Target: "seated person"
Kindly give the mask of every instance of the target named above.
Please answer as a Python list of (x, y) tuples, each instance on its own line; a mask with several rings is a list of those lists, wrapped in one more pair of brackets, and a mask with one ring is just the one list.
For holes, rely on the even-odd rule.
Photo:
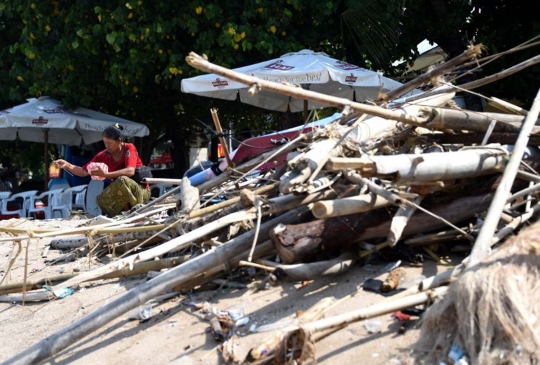
[[(150, 190), (147, 184), (142, 185), (130, 178), (135, 174), (135, 168), (143, 165), (136, 148), (133, 144), (124, 142), (122, 133), (123, 127), (117, 124), (116, 125), (107, 127), (102, 133), (103, 141), (105, 145), (106, 149), (100, 152), (90, 161), (82, 167), (74, 165), (62, 159), (55, 160), (54, 162), (57, 167), (65, 169), (71, 173), (78, 176), (83, 177), (91, 175), (111, 179), (112, 183), (99, 194), (96, 200), (98, 205), (104, 213), (111, 217), (118, 215), (121, 212), (129, 209), (138, 204), (145, 204), (150, 198)], [(106, 164), (108, 168), (108, 173), (99, 167), (89, 173), (87, 169), (88, 164), (98, 162)]]

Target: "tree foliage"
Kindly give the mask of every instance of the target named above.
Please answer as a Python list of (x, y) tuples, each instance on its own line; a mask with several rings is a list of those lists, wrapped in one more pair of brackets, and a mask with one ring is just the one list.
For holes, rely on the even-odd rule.
[[(510, 49), (540, 35), (540, 19), (537, 15), (540, 10), (540, 4), (523, 0), (440, 0), (403, 1), (393, 0), (364, 0), (350, 2), (348, 10), (343, 16), (353, 47), (348, 49), (348, 54), (356, 54), (368, 51), (367, 58), (375, 62), (375, 67), (386, 70), (389, 75), (397, 76), (401, 69), (390, 66), (392, 62), (398, 59), (413, 60), (418, 54), (415, 45), (424, 39), (437, 44), (452, 58), (463, 52), (470, 43), (483, 44), (485, 48), (483, 55), (493, 55)], [(514, 76), (483, 87), (479, 91), (487, 95), (519, 101), (528, 107), (537, 93), (540, 82), (540, 67), (536, 66), (525, 70)], [(488, 76), (513, 66), (539, 54), (538, 46), (500, 58), (483, 67), (481, 71), (469, 78)]]
[(303, 48), (327, 51), (340, 43), (335, 27), (339, 23), (337, 3), (331, 1), (261, 0), (232, 2), (210, 1), (176, 2), (168, 0), (146, 1), (139, 0), (119, 1), (33, 1), (12, 0), (0, 3), (1, 61), (0, 105), (7, 107), (31, 97), (46, 95), (62, 100), (67, 106), (84, 106), (148, 124), (155, 140), (161, 133), (169, 133), (178, 145), (190, 138), (194, 118), (209, 114), (210, 106), (224, 105), (207, 99), (196, 98), (180, 93), (180, 79), (200, 73), (186, 65), (185, 58), (190, 51), (205, 54), (214, 62), (231, 67), (251, 63)]
[[(180, 79), (201, 74), (186, 64), (185, 58), (190, 51), (207, 55), (212, 62), (228, 67), (237, 67), (276, 57), (284, 53), (307, 48), (358, 64), (384, 71), (389, 75), (396, 75), (392, 62), (400, 58), (411, 59), (416, 53), (416, 44), (424, 38), (436, 42), (452, 54), (463, 51), (469, 41), (485, 43), (490, 54), (507, 49), (538, 33), (539, 22), (535, 16), (537, 12), (527, 8), (522, 0), (426, 0), (411, 2), (392, 0), (243, 0), (239, 1), (197, 0), (186, 2), (166, 0), (92, 0), (51, 0), (41, 1), (4, 0), (0, 4), (0, 107), (11, 107), (27, 98), (46, 95), (62, 100), (68, 106), (83, 106), (147, 124), (153, 133), (144, 139), (143, 156), (148, 157), (152, 142), (165, 132), (173, 142), (177, 155), (173, 156), (178, 176), (185, 168), (185, 144), (201, 126), (194, 120), (208, 117), (210, 108), (218, 107), (223, 125), (253, 126), (259, 121), (267, 123), (273, 115), (241, 104), (188, 95), (180, 92)], [(526, 98), (533, 84), (538, 85), (538, 71), (509, 80), (509, 88), (500, 87), (501, 96), (513, 95)], [(503, 59), (506, 64), (515, 64), (536, 49)], [(484, 71), (501, 70), (501, 64), (493, 63)]]

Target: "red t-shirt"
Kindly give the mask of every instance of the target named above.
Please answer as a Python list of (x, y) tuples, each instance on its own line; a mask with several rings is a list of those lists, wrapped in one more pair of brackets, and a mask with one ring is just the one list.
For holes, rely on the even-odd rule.
[(108, 167), (108, 171), (112, 172), (128, 167), (134, 167), (143, 166), (142, 162), (139, 156), (136, 148), (133, 144), (129, 143), (124, 143), (124, 148), (119, 160), (115, 161), (111, 153), (106, 149), (100, 152), (96, 155), (86, 164), (82, 168), (87, 171), (87, 165), (92, 162), (96, 162), (105, 163)]

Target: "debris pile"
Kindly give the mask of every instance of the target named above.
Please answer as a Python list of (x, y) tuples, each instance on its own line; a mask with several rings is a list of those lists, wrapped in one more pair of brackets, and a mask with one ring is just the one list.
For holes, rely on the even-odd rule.
[[(337, 107), (341, 111), (321, 121), (298, 128), (295, 135), (232, 163), (229, 157), (222, 162), (223, 170), (213, 168), (209, 179), (194, 187), (188, 178), (168, 182), (179, 186), (162, 196), (113, 220), (89, 220), (89, 224), (62, 231), (18, 229), (12, 222), (0, 228), (14, 244), (52, 236), (51, 249), (71, 249), (62, 259), (83, 255), (98, 256), (112, 253), (112, 262), (70, 277), (48, 278), (53, 284), (34, 291), (43, 284), (26, 282), (0, 288), (0, 301), (39, 301), (60, 298), (81, 283), (108, 277), (157, 272), (151, 279), (14, 357), (18, 361), (32, 363), (48, 358), (122, 314), (136, 309), (164, 293), (175, 296), (219, 279), (242, 266), (267, 271), (266, 285), (315, 280), (323, 276), (339, 274), (379, 253), (400, 250), (424, 254), (439, 262), (437, 243), (458, 242), (473, 253), (456, 269), (413, 283), (406, 291), (396, 291), (403, 275), (399, 267), (389, 270), (390, 276), (379, 284), (381, 293), (394, 293), (382, 302), (325, 319), (327, 311), (348, 299), (324, 301), (309, 309), (288, 326), (274, 331), (241, 362), (233, 353), (234, 328), (248, 323), (240, 312), (218, 310), (207, 303), (192, 303), (193, 308), (206, 311), (214, 339), (223, 342), (222, 355), (227, 363), (271, 361), (280, 364), (305, 361), (316, 358), (316, 341), (353, 323), (387, 314), (406, 321), (417, 306), (445, 298), (427, 315), (422, 333), (428, 347), (440, 353), (425, 355), (444, 362), (455, 342), (474, 361), (495, 357), (487, 350), (503, 342), (505, 351), (518, 352), (510, 337), (519, 338), (520, 351), (529, 357), (537, 350), (536, 333), (525, 324), (533, 299), (521, 297), (523, 304), (511, 299), (512, 280), (532, 287), (519, 286), (519, 290), (534, 294), (537, 281), (536, 243), (509, 244), (483, 264), (491, 248), (535, 218), (540, 206), (536, 193), (540, 185), (540, 152), (534, 142), (540, 131), (535, 125), (540, 105), (537, 99), (528, 113), (500, 100), (499, 106), (515, 113), (488, 113), (459, 109), (454, 102), (455, 89), (440, 77), (479, 57), (480, 47), (475, 45), (454, 59), (368, 105), (234, 74), (192, 53), (187, 59), (189, 65), (252, 85), (253, 92), (263, 89), (283, 93)], [(422, 94), (406, 99), (398, 99), (404, 93), (429, 82), (440, 83)], [(502, 275), (500, 266), (515, 263), (515, 273)], [(504, 275), (506, 292), (491, 293)], [(476, 274), (485, 271), (488, 285), (478, 284)], [(473, 89), (489, 78), (472, 85), (461, 85), (461, 89)], [(428, 333), (452, 325), (438, 336)], [(140, 318), (147, 319), (153, 307), (149, 306)], [(441, 346), (443, 333), (452, 335)], [(150, 183), (164, 182), (159, 179), (146, 179)]]

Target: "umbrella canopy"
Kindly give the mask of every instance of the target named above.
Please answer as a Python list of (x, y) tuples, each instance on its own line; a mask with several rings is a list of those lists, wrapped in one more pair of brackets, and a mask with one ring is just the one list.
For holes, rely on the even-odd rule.
[(143, 137), (149, 134), (149, 129), (145, 125), (80, 107), (73, 110), (66, 109), (60, 102), (48, 97), (30, 98), (27, 103), (0, 111), (0, 140), (14, 140), (18, 138), (23, 141), (44, 143), (45, 172), (45, 190), (46, 190), (49, 177), (48, 160), (48, 143), (79, 146), (83, 143), (88, 144), (102, 141), (102, 131), (109, 126), (119, 124), (124, 127), (123, 134), (128, 137)]
[(148, 126), (81, 107), (71, 110), (66, 109), (60, 102), (48, 97), (30, 98), (27, 103), (0, 111), (0, 140), (14, 140), (18, 137), (22, 141), (45, 143), (43, 131), (47, 131), (48, 143), (74, 145), (89, 144), (101, 141), (102, 137), (101, 133), (106, 128), (117, 123), (124, 127), (124, 135), (130, 137), (143, 137), (149, 134)]
[[(300, 84), (303, 88), (317, 92), (360, 102), (370, 99), (376, 99), (379, 91), (387, 92), (397, 88), (402, 84), (373, 71), (329, 57), (326, 53), (303, 50), (298, 52), (284, 54), (279, 58), (235, 69), (234, 71), (257, 77), (263, 80), (281, 83)], [(249, 86), (214, 74), (208, 74), (181, 80), (181, 88), (184, 93), (190, 93), (202, 96), (230, 100), (235, 100), (239, 95), (241, 102), (266, 109), (285, 112), (288, 108), (291, 112), (305, 111), (304, 100), (292, 98), (288, 96), (261, 90), (253, 96), (248, 95)], [(323, 105), (309, 101), (307, 109), (323, 107)]]

